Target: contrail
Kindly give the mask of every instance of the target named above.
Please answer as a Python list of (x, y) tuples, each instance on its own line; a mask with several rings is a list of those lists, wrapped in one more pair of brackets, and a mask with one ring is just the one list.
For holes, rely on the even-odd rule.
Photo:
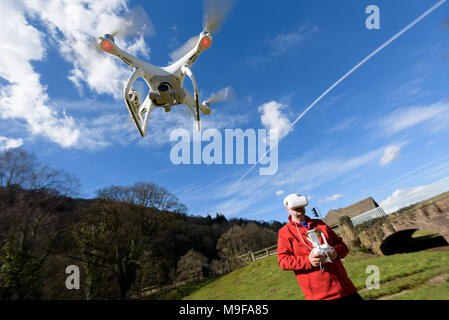
[[(422, 20), (446, 2), (448, 0), (441, 0), (420, 16), (412, 22), (375, 50), (350, 70), (330, 87), (325, 91), (309, 106), (298, 116), (292, 124), (292, 127), (305, 115), (321, 100), (330, 92), (343, 81), (349, 76), (363, 65), (378, 53)], [(268, 153), (275, 147), (279, 144), (279, 141), (272, 146), (271, 146), (269, 150), (253, 165), (250, 168), (238, 181), (231, 186), (232, 188), (239, 184)]]

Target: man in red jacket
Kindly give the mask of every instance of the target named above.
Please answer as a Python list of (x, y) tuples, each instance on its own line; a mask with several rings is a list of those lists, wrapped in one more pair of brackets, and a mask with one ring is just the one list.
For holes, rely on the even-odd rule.
[[(348, 254), (349, 250), (340, 237), (325, 224), (322, 220), (316, 219), (312, 219), (305, 215), (305, 208), (308, 204), (307, 197), (295, 194), (285, 197), (284, 202), (287, 210), (290, 214), (288, 223), (281, 228), (278, 233), (278, 245), (277, 254), (279, 265), (282, 270), (293, 270), (306, 299), (309, 300), (333, 300), (337, 299), (348, 300), (362, 300), (356, 288), (348, 277), (341, 260)], [(312, 243), (307, 236), (307, 231), (315, 229), (318, 229), (321, 236), (326, 238), (328, 245), (332, 247), (328, 254), (324, 256), (314, 252), (314, 248)], [(322, 238), (320, 244), (324, 243)]]

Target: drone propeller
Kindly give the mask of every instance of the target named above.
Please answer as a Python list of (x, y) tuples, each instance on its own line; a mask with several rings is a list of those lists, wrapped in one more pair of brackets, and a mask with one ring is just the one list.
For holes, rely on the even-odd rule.
[(227, 1), (219, 0), (204, 0), (203, 30), (211, 33), (217, 33), (220, 29), (229, 13), (234, 3), (234, 0), (225, 0)]
[(125, 14), (121, 20), (119, 25), (114, 31), (109, 34), (115, 37), (125, 37), (137, 35), (150, 36), (155, 36), (156, 34), (154, 27), (149, 17), (141, 6), (137, 5), (131, 9)]
[[(217, 33), (224, 22), (224, 21), (230, 12), (235, 0), (204, 0), (203, 30), (202, 32)], [(199, 40), (200, 36), (196, 36), (191, 38), (183, 45), (179, 48), (172, 52), (169, 56), (173, 61), (177, 61), (195, 47)]]
[(191, 38), (187, 41), (187, 42), (177, 49), (169, 54), (169, 57), (174, 61), (176, 61), (183, 57), (186, 54), (195, 47), (199, 40), (199, 36), (195, 36)]
[(206, 101), (208, 104), (212, 103), (216, 103), (229, 101), (235, 99), (236, 95), (235, 91), (232, 86), (228, 86), (219, 91), (215, 93)]
[[(136, 5), (122, 16), (118, 25), (113, 31), (107, 34), (110, 39), (115, 43), (115, 37), (123, 38), (135, 36), (155, 36), (156, 34), (154, 27), (149, 17), (144, 10), (140, 5)], [(103, 52), (103, 51), (98, 44), (97, 39), (92, 39), (90, 46), (98, 52)]]

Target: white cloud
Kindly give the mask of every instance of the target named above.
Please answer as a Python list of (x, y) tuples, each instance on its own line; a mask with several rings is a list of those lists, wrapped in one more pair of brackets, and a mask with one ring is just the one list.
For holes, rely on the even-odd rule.
[(270, 54), (276, 56), (286, 54), (300, 45), (306, 40), (310, 38), (314, 34), (320, 30), (315, 26), (311, 28), (301, 26), (296, 29), (298, 30), (292, 32), (279, 34), (267, 42), (270, 44), (271, 49)]
[(280, 196), (284, 194), (285, 193), (284, 190), (278, 190), (280, 191), (276, 191), (275, 194), (278, 196)]
[[(402, 189), (399, 189), (393, 192), (391, 196), (380, 202), (380, 206), (383, 208), (386, 213), (391, 213), (408, 206), (417, 203), (434, 196), (440, 194), (443, 189), (442, 185), (448, 186), (447, 185), (449, 178), (445, 178), (438, 183), (442, 184), (440, 186), (436, 186), (433, 184), (425, 185), (421, 186)], [(441, 182), (444, 181), (444, 183)]]
[(379, 164), (382, 166), (384, 166), (398, 158), (400, 154), (400, 148), (396, 146), (392, 146), (386, 148), (382, 157)]
[(327, 132), (332, 133), (336, 132), (343, 131), (352, 126), (357, 124), (360, 120), (358, 117), (354, 117), (341, 122), (340, 122), (336, 125), (335, 126), (325, 130)]
[[(67, 76), (81, 92), (86, 87), (97, 93), (107, 94), (121, 101), (123, 85), (131, 71), (125, 64), (111, 56), (94, 50), (97, 36), (115, 29), (122, 23), (122, 15), (126, 8), (126, 1), (120, 0), (103, 1), (35, 0), (25, 0), (19, 1), (5, 0), (0, 3), (0, 17), (3, 26), (0, 30), (0, 41), (2, 45), (2, 53), (0, 57), (0, 77), (7, 81), (0, 89), (0, 119), (18, 119), (24, 121), (29, 133), (34, 136), (42, 136), (64, 147), (97, 147), (109, 145), (111, 134), (117, 130), (116, 125), (97, 123), (102, 118), (110, 119), (111, 115), (102, 115), (107, 110), (104, 104), (96, 105), (104, 109), (96, 111), (101, 115), (94, 122), (89, 119), (74, 119), (72, 115), (66, 114), (63, 107), (53, 102), (48, 95), (46, 86), (41, 83), (41, 76), (32, 65), (32, 61), (45, 61), (47, 49), (51, 46), (55, 46), (65, 60), (71, 64), (72, 68)], [(131, 53), (149, 57), (149, 49), (145, 43), (144, 39), (141, 35), (133, 41), (125, 42), (117, 40), (118, 45), (127, 47)], [(119, 134), (112, 134), (119, 139)], [(128, 114), (124, 110), (123, 115)]]
[(266, 44), (268, 47), (267, 53), (259, 54), (251, 56), (245, 59), (243, 63), (254, 67), (258, 67), (270, 62), (270, 59), (277, 56), (281, 56), (290, 53), (319, 31), (319, 28), (315, 26), (311, 27), (300, 26), (291, 32), (278, 34), (275, 36), (266, 40)]
[(425, 128), (431, 132), (439, 132), (448, 128), (449, 126), (449, 102), (439, 102), (426, 106), (422, 105), (398, 109), (392, 112), (382, 119), (380, 121), (380, 132), (383, 132), (388, 135), (392, 135), (405, 130), (421, 125), (426, 125)]
[(3, 26), (0, 30), (0, 41), (2, 45), (2, 53), (0, 57), (0, 76), (8, 82), (0, 90), (0, 118), (5, 119), (21, 119), (25, 121), (30, 133), (34, 135), (42, 135), (64, 147), (72, 146), (80, 135), (73, 119), (62, 112), (58, 112), (49, 106), (45, 87), (40, 83), (40, 75), (36, 73), (30, 62), (45, 59), (45, 46), (42, 33), (28, 23), (25, 17), (25, 9), (22, 2), (6, 0), (0, 6), (0, 17)]
[(335, 194), (329, 197), (327, 197), (324, 199), (319, 200), (320, 203), (325, 203), (335, 201), (339, 199), (344, 197), (346, 195), (342, 194)]
[[(85, 84), (91, 90), (101, 94), (109, 94), (118, 99), (122, 96), (123, 83), (129, 75), (130, 69), (119, 60), (109, 55), (95, 50), (95, 44), (98, 36), (115, 30), (122, 24), (125, 7), (125, 2), (121, 0), (101, 1), (88, 0), (84, 1), (58, 0), (25, 0), (27, 12), (35, 16), (45, 25), (49, 32), (47, 36), (55, 42), (63, 58), (71, 64), (73, 68), (68, 78), (81, 90)], [(116, 38), (116, 43), (121, 47), (125, 46), (131, 49), (133, 53), (141, 53), (148, 57), (149, 51), (141, 37), (140, 37), (128, 43)]]
[(280, 55), (286, 53), (286, 52), (302, 43), (305, 38), (301, 33), (297, 32), (294, 32), (290, 33), (286, 33), (277, 35), (275, 38), (270, 41), (270, 43), (272, 47), (272, 54), (276, 55)]
[(294, 183), (295, 181), (295, 179), (287, 179), (289, 178), (282, 180), (276, 180), (274, 183), (274, 185), (281, 186), (288, 184)]
[(273, 129), (278, 130), (278, 136), (279, 140), (286, 136), (289, 132), (293, 130), (292, 124), (287, 118), (281, 111), (285, 106), (275, 101), (271, 101), (260, 106), (258, 110), (261, 114), (261, 123), (269, 130)]
[(144, 39), (143, 35), (139, 36), (136, 41), (130, 45), (126, 47), (126, 51), (136, 56), (138, 55), (142, 55), (144, 57), (148, 59), (150, 58), (150, 49), (147, 45)]
[(339, 177), (344, 177), (364, 166), (376, 163), (383, 153), (384, 148), (378, 148), (378, 149), (351, 157), (345, 157), (332, 155), (327, 158), (320, 157), (319, 160), (315, 159), (313, 154), (290, 160), (279, 166), (280, 169), (277, 174), (274, 183), (276, 185), (290, 185), (295, 184), (295, 188), (301, 192), (307, 191), (322, 185)]
[(14, 139), (1, 136), (0, 137), (0, 151), (8, 151), (6, 150), (17, 148), (23, 145), (23, 140), (19, 138), (20, 139)]
[(168, 44), (168, 48), (172, 50), (176, 49), (180, 46), (180, 42), (178, 39), (178, 28), (176, 24), (173, 24), (170, 29), (171, 29), (172, 35)]
[(245, 64), (249, 65), (253, 67), (260, 66), (264, 64), (269, 61), (268, 57), (263, 55), (255, 55), (249, 57), (244, 60), (244, 64)]

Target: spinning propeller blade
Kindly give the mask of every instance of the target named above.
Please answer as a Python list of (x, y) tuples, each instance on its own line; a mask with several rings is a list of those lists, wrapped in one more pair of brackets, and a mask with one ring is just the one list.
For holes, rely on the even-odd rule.
[[(107, 33), (112, 36), (112, 41), (116, 37), (123, 38), (137, 36), (155, 36), (156, 34), (154, 27), (149, 17), (141, 6), (137, 5), (127, 12), (122, 16), (118, 25), (113, 32)], [(98, 44), (97, 39), (91, 39), (90, 42), (91, 42), (90, 46), (98, 52), (102, 53), (103, 51)]]
[(203, 30), (212, 33), (217, 33), (223, 24), (231, 9), (234, 3), (234, 0), (204, 0), (204, 7), (203, 26)]
[(229, 86), (225, 88), (212, 95), (208, 100), (207, 98), (207, 103), (216, 103), (229, 101), (235, 99), (236, 95), (235, 90), (230, 86)]
[(149, 17), (141, 6), (137, 5), (125, 13), (117, 29), (110, 34), (115, 37), (125, 37), (138, 35), (149, 36), (155, 36), (156, 34), (154, 27)]
[(169, 54), (170, 58), (174, 61), (176, 61), (183, 57), (186, 54), (195, 47), (199, 40), (199, 36), (195, 36), (195, 37), (190, 38), (186, 43), (179, 48)]
[[(234, 0), (204, 0), (203, 30), (212, 33), (217, 33), (222, 25), (225, 19), (228, 15), (234, 3)], [(199, 40), (199, 35), (191, 38), (183, 45), (179, 48), (174, 51), (169, 55), (172, 60), (175, 61), (179, 60), (181, 58), (195, 47)]]

